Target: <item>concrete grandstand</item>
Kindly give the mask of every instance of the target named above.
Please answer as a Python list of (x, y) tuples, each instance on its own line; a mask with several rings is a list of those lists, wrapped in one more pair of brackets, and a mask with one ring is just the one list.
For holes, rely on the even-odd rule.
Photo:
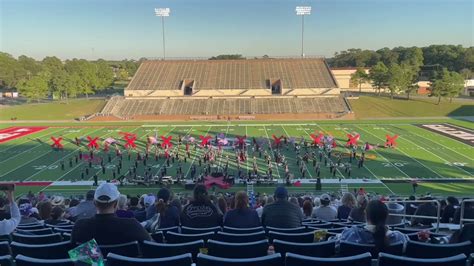
[(142, 63), (124, 93), (124, 97), (113, 97), (95, 119), (137, 119), (148, 120), (159, 119), (184, 120), (257, 119), (316, 119), (353, 118), (349, 103), (341, 96), (339, 87), (325, 60), (321, 58), (307, 58), (297, 59), (283, 58), (279, 59), (212, 60), (149, 60)]

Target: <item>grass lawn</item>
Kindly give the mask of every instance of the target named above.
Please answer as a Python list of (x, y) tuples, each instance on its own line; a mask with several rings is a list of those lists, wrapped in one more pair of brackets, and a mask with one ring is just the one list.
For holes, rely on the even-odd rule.
[(106, 101), (102, 100), (91, 100), (82, 99), (78, 100), (70, 100), (68, 104), (62, 102), (58, 102), (34, 104), (34, 103), (15, 106), (7, 107), (0, 109), (0, 120), (9, 120), (13, 117), (15, 117), (19, 120), (72, 120), (76, 118), (98, 112), (104, 107)]
[(436, 99), (414, 99), (410, 100), (402, 99), (395, 99), (391, 100), (389, 97), (381, 96), (361, 96), (357, 99), (349, 100), (357, 119), (388, 117), (427, 117), (450, 116), (474, 116), (474, 101), (458, 102), (448, 103), (450, 102), (444, 100), (438, 105), (436, 105)]

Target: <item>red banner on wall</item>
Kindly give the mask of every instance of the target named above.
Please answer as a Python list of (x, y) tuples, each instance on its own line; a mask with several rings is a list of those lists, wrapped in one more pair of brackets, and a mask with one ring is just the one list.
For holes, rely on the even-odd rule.
[(4, 129), (0, 130), (0, 143), (6, 142), (15, 139), (31, 134), (41, 131), (48, 128), (49, 127), (11, 127)]

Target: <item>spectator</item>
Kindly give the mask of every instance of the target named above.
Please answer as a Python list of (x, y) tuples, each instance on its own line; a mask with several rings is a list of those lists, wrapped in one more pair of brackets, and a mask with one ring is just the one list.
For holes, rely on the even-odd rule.
[(363, 227), (355, 226), (344, 230), (336, 239), (340, 241), (346, 241), (361, 244), (374, 244), (376, 249), (376, 253), (385, 251), (386, 247), (391, 244), (401, 242), (405, 245), (408, 240), (407, 236), (397, 231), (389, 231), (385, 223), (388, 216), (388, 209), (385, 204), (378, 200), (373, 200), (368, 203), (366, 213), (367, 225)]
[(1, 196), (0, 197), (0, 221), (2, 220), (9, 219), (11, 218), (10, 211), (9, 213), (6, 209), (7, 205), (7, 199), (5, 197)]
[(319, 219), (324, 221), (328, 221), (336, 219), (337, 215), (337, 210), (332, 206), (330, 206), (331, 200), (330, 196), (327, 194), (323, 194), (320, 198), (321, 206), (315, 210), (313, 214), (313, 218)]
[(465, 224), (462, 228), (454, 233), (453, 234), (450, 238), (449, 243), (459, 243), (467, 241), (471, 241), (473, 244), (474, 247), (474, 224)]
[(64, 209), (60, 206), (54, 206), (52, 209), (51, 214), (51, 218), (45, 221), (46, 224), (55, 225), (57, 224), (66, 222), (63, 217), (64, 215)]
[(117, 217), (122, 218), (134, 218), (134, 213), (131, 211), (127, 209), (127, 197), (124, 195), (120, 195), (119, 199), (118, 200), (118, 205), (116, 213)]
[(34, 212), (33, 208), (31, 204), (28, 199), (20, 199), (20, 203), (19, 208), (21, 216), (20, 224), (27, 224), (34, 223), (38, 222), (38, 219), (32, 216)]
[(309, 199), (308, 199), (303, 202), (303, 206), (302, 208), (304, 216), (304, 219), (311, 219), (312, 217), (313, 208), (312, 201)]
[(156, 213), (156, 205), (155, 207), (156, 198), (155, 196), (150, 194), (151, 195), (146, 195), (143, 199), (143, 201), (146, 213), (146, 218), (147, 220), (152, 218)]
[(265, 196), (260, 196), (259, 199), (259, 205), (256, 209), (256, 211), (259, 217), (261, 218), (263, 211), (263, 209), (266, 203), (267, 199), (267, 197)]
[(368, 203), (368, 199), (366, 195), (360, 193), (357, 197), (357, 207), (352, 209), (350, 214), (349, 215), (348, 219), (356, 222), (360, 222), (365, 223), (366, 221), (366, 208)]
[(299, 207), (300, 207), (298, 201), (299, 200), (295, 197), (291, 197), (290, 199), (289, 197), (289, 202)]
[[(465, 202), (464, 205), (464, 214), (463, 219), (474, 219), (474, 203), (472, 202)], [(461, 208), (457, 208), (454, 215), (454, 223), (458, 224), (459, 222), (460, 224)]]
[(38, 204), (38, 206), (39, 216), (41, 220), (49, 220), (51, 217), (52, 207), (53, 209), (52, 203), (49, 201), (40, 201)]
[(222, 214), (222, 216), (223, 214), (224, 216), (227, 211), (227, 203), (224, 197), (219, 197), (217, 201), (217, 204), (219, 209)]
[(440, 223), (449, 223), (453, 221), (456, 210), (456, 208), (458, 208), (459, 203), (457, 199), (454, 197), (451, 196), (447, 197), (447, 204), (445, 208), (444, 209)]
[(235, 209), (229, 211), (225, 214), (224, 219), (224, 226), (234, 227), (239, 228), (247, 228), (260, 226), (260, 220), (257, 212), (249, 207), (249, 199), (247, 194), (243, 191), (238, 191), (235, 196)]
[(137, 211), (139, 210), (138, 203), (139, 205), (139, 201), (138, 197), (131, 197), (130, 200), (129, 206), (130, 205), (128, 209), (129, 210), (133, 212)]
[(14, 192), (12, 191), (4, 191), (7, 195), (6, 199), (9, 203), (10, 207), (10, 218), (0, 220), (0, 236), (3, 235), (8, 235), (14, 231), (20, 222), (21, 218), (21, 215), (18, 207), (14, 200)]
[[(426, 216), (431, 216), (435, 219), (424, 218), (420, 218), (412, 217), (411, 222), (412, 226), (421, 225), (430, 225), (434, 222), (436, 221), (437, 213), (437, 207), (431, 202), (427, 202), (420, 205), (415, 212), (415, 215)], [(422, 200), (432, 200), (432, 198), (428, 196), (429, 197), (422, 198)]]
[(300, 208), (294, 204), (288, 201), (288, 193), (286, 187), (278, 187), (275, 191), (274, 197), (276, 202), (268, 204), (264, 207), (262, 215), (262, 225), (267, 226), (282, 228), (293, 228), (301, 226), (301, 223), (303, 219), (303, 214)]
[(70, 219), (74, 221), (80, 220), (81, 219), (94, 217), (96, 213), (96, 208), (94, 204), (94, 190), (89, 190), (86, 194), (86, 199), (70, 210)]
[(102, 183), (96, 190), (94, 196), (94, 203), (98, 212), (94, 217), (81, 219), (75, 223), (71, 236), (71, 243), (84, 243), (94, 238), (100, 245), (117, 244), (135, 241), (139, 241), (150, 240), (150, 236), (146, 231), (135, 219), (127, 218), (118, 218), (115, 214), (117, 207), (117, 202), (120, 194), (116, 186), (110, 183)]
[(183, 209), (181, 216), (181, 224), (185, 226), (202, 228), (205, 227), (211, 227), (218, 226), (222, 225), (222, 217), (219, 213), (217, 207), (210, 201), (205, 185), (200, 184), (195, 187), (193, 192), (194, 196), (193, 200), (187, 205)]
[(173, 199), (170, 203), (170, 206), (173, 206), (177, 208), (179, 214), (180, 213), (182, 212), (182, 207), (181, 200), (177, 198)]
[[(386, 224), (390, 225), (401, 224), (403, 219), (403, 216), (397, 216), (404, 214), (404, 206), (394, 201), (390, 201), (386, 203), (386, 204), (389, 211), (389, 215), (388, 217), (386, 223)], [(394, 215), (390, 215), (391, 214), (397, 214), (396, 216)]]
[[(406, 208), (406, 214), (409, 215), (414, 215), (417, 209), (417, 205), (414, 203), (407, 203)], [(413, 195), (408, 198), (409, 201), (413, 201), (417, 199)]]
[(342, 198), (342, 205), (338, 207), (337, 212), (337, 219), (342, 220), (343, 220), (347, 219), (352, 209), (354, 208), (356, 204), (356, 200), (353, 194), (351, 193), (345, 193)]

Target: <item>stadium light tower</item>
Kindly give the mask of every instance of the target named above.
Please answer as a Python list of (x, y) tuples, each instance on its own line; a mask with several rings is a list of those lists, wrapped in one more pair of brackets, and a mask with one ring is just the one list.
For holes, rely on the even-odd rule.
[(301, 57), (304, 57), (304, 19), (305, 15), (310, 15), (311, 13), (311, 6), (297, 6), (295, 10), (297, 15), (302, 17), (302, 24), (301, 43)]
[(165, 17), (169, 17), (170, 13), (170, 8), (155, 8), (155, 15), (159, 17), (161, 17), (162, 25), (162, 31), (163, 49), (163, 60), (164, 60), (166, 56), (165, 55), (165, 36), (164, 19)]

